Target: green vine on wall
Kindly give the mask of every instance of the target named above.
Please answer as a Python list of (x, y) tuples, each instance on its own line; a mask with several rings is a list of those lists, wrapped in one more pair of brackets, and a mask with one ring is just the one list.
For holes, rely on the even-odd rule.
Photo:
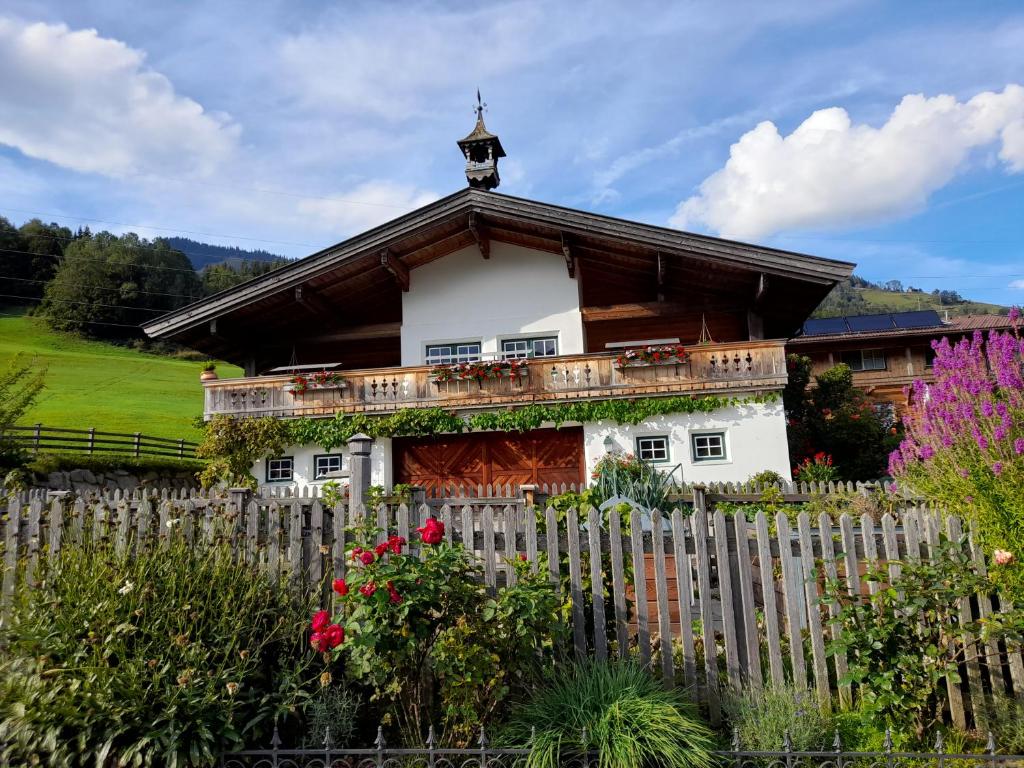
[(331, 418), (303, 418), (283, 420), (272, 417), (234, 419), (228, 416), (218, 416), (205, 425), (205, 436), (197, 453), (218, 465), (204, 473), (203, 484), (214, 481), (214, 475), (225, 475), (222, 479), (235, 483), (242, 481), (239, 475), (257, 459), (281, 452), (285, 446), (314, 444), (328, 450), (344, 445), (352, 435), (362, 433), (374, 438), (419, 437), (476, 430), (491, 430), (507, 432), (526, 432), (550, 423), (557, 427), (570, 422), (580, 423), (611, 421), (617, 424), (637, 424), (653, 417), (672, 414), (710, 413), (723, 408), (778, 401), (778, 393), (766, 393), (742, 397), (709, 395), (587, 401), (529, 405), (473, 414), (463, 417), (452, 411), (440, 408), (409, 408), (385, 415), (357, 414), (337, 414)]

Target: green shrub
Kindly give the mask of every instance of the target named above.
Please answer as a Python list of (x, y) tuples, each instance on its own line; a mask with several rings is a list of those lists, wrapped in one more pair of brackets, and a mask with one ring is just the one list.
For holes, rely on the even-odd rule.
[(724, 702), (724, 710), (742, 749), (748, 751), (781, 751), (787, 732), (793, 749), (799, 751), (813, 751), (831, 748), (834, 735), (835, 724), (829, 714), (822, 710), (813, 694), (790, 685), (781, 687), (769, 686), (759, 692), (751, 691), (727, 697)]
[(677, 689), (668, 690), (640, 666), (629, 663), (588, 663), (568, 667), (556, 673), (552, 682), (514, 712), (501, 737), (508, 744), (525, 745), (530, 741), (532, 728), (536, 730), (526, 768), (556, 768), (563, 761), (586, 751), (596, 751), (600, 768), (648, 768), (653, 765), (680, 768), (704, 768), (712, 765), (712, 734)]
[(998, 750), (1006, 754), (1024, 754), (1024, 700), (1003, 695), (999, 695), (987, 706), (986, 719), (986, 724), (993, 734)]
[(136, 556), (119, 554), (109, 544), (66, 545), (53, 565), (36, 572), (38, 587), (21, 586), (13, 598), (12, 619), (0, 636), (0, 764), (65, 767), (122, 765), (141, 766), (213, 766), (222, 750), (265, 743), (274, 719), (287, 716), (304, 698), (301, 688), (309, 655), (297, 641), (308, 609), (281, 587), (234, 561), (229, 544), (206, 545), (164, 540), (164, 545)]
[(354, 746), (362, 748), (366, 744), (353, 744), (353, 738), (356, 734), (362, 702), (359, 696), (355, 691), (344, 685), (324, 686), (307, 700), (303, 708), (304, 730), (306, 737), (306, 746), (313, 747), (322, 746), (328, 733), (332, 744), (338, 747)]

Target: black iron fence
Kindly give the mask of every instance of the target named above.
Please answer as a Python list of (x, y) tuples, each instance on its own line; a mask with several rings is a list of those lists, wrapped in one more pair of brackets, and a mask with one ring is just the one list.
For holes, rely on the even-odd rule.
[[(463, 748), (437, 748), (432, 727), (422, 748), (393, 748), (387, 745), (379, 729), (373, 748), (352, 748), (334, 745), (328, 729), (318, 745), (283, 749), (276, 727), (269, 748), (243, 751), (223, 755), (221, 768), (523, 768), (527, 765), (530, 748), (493, 747), (482, 730), (475, 747)], [(812, 751), (794, 750), (787, 734), (779, 751), (745, 750), (735, 736), (731, 749), (714, 752), (722, 768), (1024, 768), (1024, 755), (1000, 753), (993, 735), (989, 733), (985, 751), (973, 753), (949, 752), (940, 733), (931, 752), (905, 752), (895, 750), (891, 735), (887, 730), (881, 751), (846, 751), (837, 732), (830, 750)], [(601, 768), (598, 752), (581, 750), (567, 750), (559, 759), (560, 768)], [(586, 744), (588, 739), (585, 731), (581, 736), (581, 744)]]

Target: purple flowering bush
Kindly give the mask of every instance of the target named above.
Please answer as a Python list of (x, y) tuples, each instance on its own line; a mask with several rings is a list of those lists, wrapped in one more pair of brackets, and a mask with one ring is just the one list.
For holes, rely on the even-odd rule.
[(939, 502), (976, 524), (980, 544), (991, 562), (992, 574), (1016, 603), (1024, 602), (1024, 552), (1019, 551), (1024, 540), (1024, 340), (1020, 333), (1020, 311), (1014, 307), (1010, 315), (1014, 328), (1008, 332), (990, 332), (986, 340), (980, 332), (953, 345), (946, 339), (932, 344), (937, 354), (934, 363), (935, 384), (928, 385), (917, 379), (912, 388), (912, 405), (905, 419), (906, 436), (889, 460), (890, 473), (907, 486)]

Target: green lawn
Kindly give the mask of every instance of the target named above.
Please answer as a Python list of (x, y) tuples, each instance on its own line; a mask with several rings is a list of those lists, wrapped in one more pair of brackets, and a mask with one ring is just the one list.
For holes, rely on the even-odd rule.
[(928, 293), (899, 293), (870, 288), (858, 289), (858, 291), (869, 305), (869, 310), (873, 312), (895, 312), (934, 309), (942, 316), (948, 310), (950, 317), (968, 314), (1006, 314), (1008, 308), (998, 305), (979, 302), (967, 301), (962, 304), (944, 306), (940, 304), (938, 298)]
[[(191, 422), (202, 413), (203, 393), (198, 379), (202, 364), (142, 352), (52, 332), (42, 320), (29, 317), (0, 317), (0, 366), (5, 366), (17, 352), (37, 359), (48, 368), (46, 388), (22, 423), (71, 428), (95, 428), (100, 430), (196, 440), (200, 435)], [(218, 373), (225, 377), (241, 376), (241, 369), (223, 363), (218, 365)]]

